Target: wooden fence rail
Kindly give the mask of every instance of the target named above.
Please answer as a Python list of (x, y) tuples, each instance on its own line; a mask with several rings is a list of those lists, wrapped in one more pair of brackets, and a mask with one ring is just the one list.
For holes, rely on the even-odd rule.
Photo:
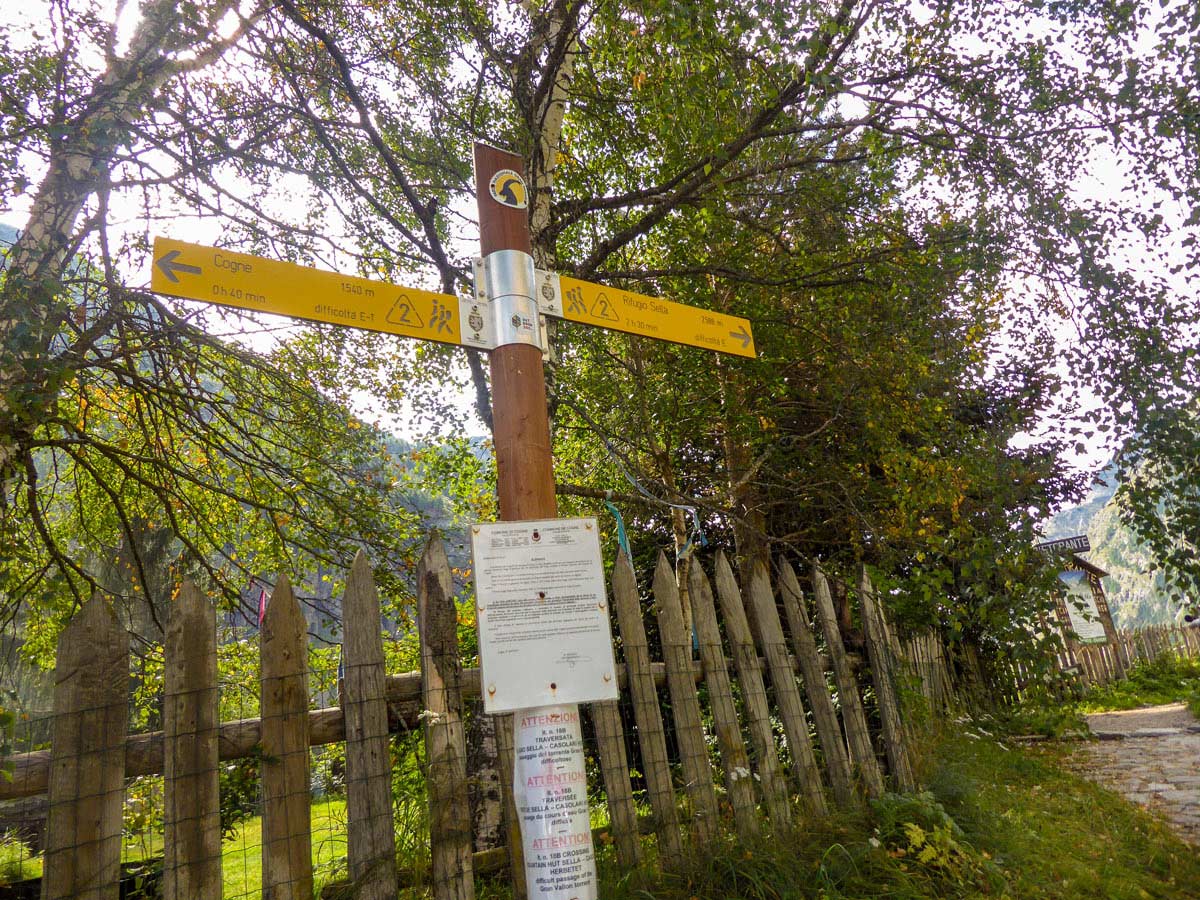
[[(473, 852), (464, 733), (464, 701), (480, 693), (480, 671), (461, 667), (449, 565), (440, 541), (433, 539), (417, 571), (421, 672), (386, 675), (378, 595), (365, 556), (354, 559), (343, 600), (344, 644), (339, 708), (309, 710), (306, 624), (285, 578), (278, 581), (260, 629), (262, 718), (218, 722), (214, 608), (193, 585), (185, 584), (170, 612), (164, 649), (163, 732), (126, 735), (129, 644), (102, 597), (87, 602), (60, 641), (52, 748), (6, 758), (10, 778), (0, 778), (0, 801), (47, 793), (49, 808), (43, 897), (117, 897), (125, 778), (165, 774), (163, 890), (167, 898), (220, 898), (221, 854), (217, 773), (221, 760), (258, 757), (263, 799), (263, 896), (309, 900), (313, 894), (309, 747), (344, 742), (348, 871), (354, 896), (385, 900), (408, 878), (398, 873), (388, 734), (421, 730), (424, 739), (431, 846), (428, 875), (436, 899), (471, 900), (477, 873), (508, 868), (522, 896), (520, 846), (510, 802), (506, 814), (507, 848)], [(808, 591), (784, 560), (773, 577), (763, 566), (740, 580), (719, 552), (710, 575), (694, 560), (687, 575), (695, 634), (687, 632), (674, 570), (663, 556), (657, 562), (651, 592), (657, 627), (648, 632), (645, 604), (629, 559), (619, 554), (612, 573), (612, 612), (621, 650), (621, 699), (588, 709), (609, 813), (608, 834), (620, 865), (633, 866), (651, 854), (666, 870), (683, 867), (689, 846), (708, 844), (728, 830), (746, 839), (894, 790), (916, 789), (904, 692), (916, 689), (935, 713), (956, 708), (956, 668), (933, 633), (898, 637), (865, 572), (848, 595), (867, 651), (864, 659), (848, 655), (828, 579), (815, 570)], [(1200, 632), (1161, 627), (1119, 633), (1111, 645), (1068, 645), (1059, 662), (1088, 683), (1107, 683), (1132, 664), (1170, 653), (1200, 655)], [(511, 779), (511, 718), (496, 723), (502, 770)], [(640, 772), (651, 814), (638, 818), (630, 770)], [(1023, 668), (1015, 663), (1005, 669), (1019, 695)]]

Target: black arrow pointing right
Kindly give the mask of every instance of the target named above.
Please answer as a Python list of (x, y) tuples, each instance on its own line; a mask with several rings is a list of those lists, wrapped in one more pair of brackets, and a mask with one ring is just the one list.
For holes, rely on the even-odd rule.
[(731, 337), (741, 341), (743, 349), (748, 347), (752, 339), (752, 335), (747, 330), (743, 324), (738, 331), (729, 333)]
[(172, 283), (177, 283), (181, 280), (177, 277), (177, 273), (191, 274), (196, 275), (203, 274), (200, 267), (182, 263), (176, 261), (180, 254), (180, 250), (172, 250), (155, 262), (159, 269)]

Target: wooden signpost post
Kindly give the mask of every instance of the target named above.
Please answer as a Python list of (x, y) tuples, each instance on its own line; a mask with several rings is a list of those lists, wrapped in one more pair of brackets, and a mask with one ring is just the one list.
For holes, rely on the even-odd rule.
[[(163, 238), (156, 238), (151, 288), (158, 293), (239, 308), (489, 350), (500, 519), (509, 523), (557, 518), (543, 357), (546, 342), (540, 317), (544, 315), (749, 358), (756, 356), (750, 323), (743, 318), (536, 270), (533, 263), (527, 210), (528, 198), (521, 157), (484, 144), (475, 144), (474, 161), (482, 256), (475, 264), (475, 297), (465, 299)], [(544, 900), (596, 900), (594, 862), (586, 803), (586, 782), (577, 704), (519, 710), (515, 715), (514, 794), (520, 801), (526, 880), (530, 896)], [(570, 813), (548, 818), (543, 811), (551, 804)]]

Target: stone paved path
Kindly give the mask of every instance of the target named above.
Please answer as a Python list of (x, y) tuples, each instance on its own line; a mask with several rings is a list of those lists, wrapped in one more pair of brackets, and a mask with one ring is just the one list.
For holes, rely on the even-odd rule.
[(1200, 725), (1181, 703), (1163, 706), (1087, 716), (1089, 727), (1100, 740), (1082, 745), (1073, 758), (1085, 777), (1115, 789), (1131, 800), (1156, 810), (1172, 823), (1185, 840), (1200, 846)]

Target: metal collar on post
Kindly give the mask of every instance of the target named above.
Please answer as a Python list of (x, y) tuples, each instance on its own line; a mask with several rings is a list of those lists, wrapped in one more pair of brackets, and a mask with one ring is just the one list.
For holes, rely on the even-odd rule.
[(495, 325), (496, 347), (522, 343), (544, 349), (538, 305), (535, 296), (535, 270), (532, 256), (524, 251), (513, 249), (501, 249), (492, 252), (483, 258), (476, 274), (477, 284), (483, 291), (482, 299), (491, 311)]

